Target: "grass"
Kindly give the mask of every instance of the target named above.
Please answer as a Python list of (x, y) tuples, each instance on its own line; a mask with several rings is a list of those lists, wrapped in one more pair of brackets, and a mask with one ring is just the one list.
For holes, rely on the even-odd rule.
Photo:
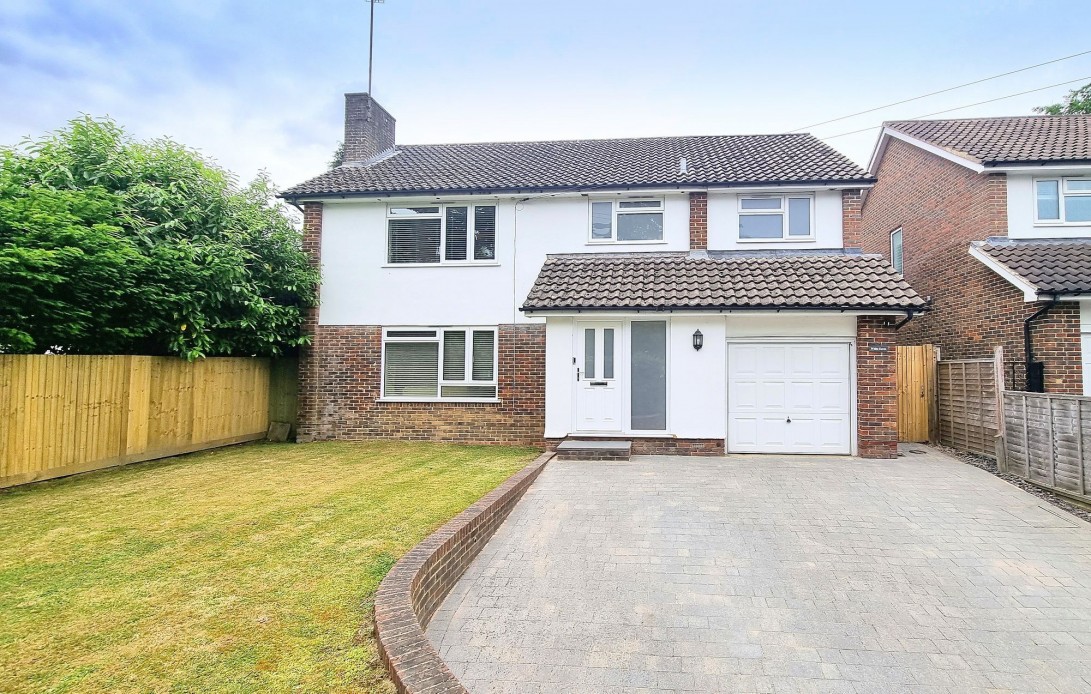
[(532, 459), (534, 450), (423, 444), (339, 443), (252, 444), (126, 467), (0, 492), (0, 691), (113, 692), (393, 691), (379, 663), (370, 625), (372, 597), (380, 581), (401, 554)]

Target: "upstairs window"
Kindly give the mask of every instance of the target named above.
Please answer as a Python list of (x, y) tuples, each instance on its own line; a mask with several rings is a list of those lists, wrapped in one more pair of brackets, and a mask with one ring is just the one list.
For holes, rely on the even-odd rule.
[(633, 243), (662, 241), (664, 224), (664, 201), (660, 198), (639, 198), (641, 199), (591, 200), (591, 243)]
[(497, 395), (497, 332), (495, 328), (460, 328), (389, 329), (384, 332), (383, 363), (383, 397), (393, 399), (495, 399)]
[(1091, 223), (1091, 177), (1041, 179), (1035, 180), (1036, 207), (1035, 220), (1042, 223), (1074, 223), (1084, 224)]
[(890, 243), (891, 261), (892, 265), (897, 272), (904, 274), (903, 269), (903, 233), (901, 227), (891, 232), (890, 239)]
[(767, 196), (739, 196), (739, 239), (744, 240), (807, 240), (813, 238), (813, 230), (812, 197), (799, 195)]
[(493, 262), (496, 258), (496, 205), (433, 205), (412, 207), (390, 206), (387, 211), (388, 223), (388, 264), (458, 264), (478, 262)]

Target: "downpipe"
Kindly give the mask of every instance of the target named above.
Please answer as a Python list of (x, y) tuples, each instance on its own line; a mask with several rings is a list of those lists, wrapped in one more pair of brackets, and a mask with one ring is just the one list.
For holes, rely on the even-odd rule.
[(1035, 361), (1033, 349), (1032, 332), (1032, 323), (1049, 312), (1058, 302), (1056, 295), (1053, 295), (1047, 304), (1031, 315), (1024, 319), (1023, 324), (1024, 348), (1025, 356), (1026, 384), (1028, 392), (1044, 392), (1044, 376), (1039, 383), (1033, 384), (1038, 388), (1031, 391), (1031, 382)]

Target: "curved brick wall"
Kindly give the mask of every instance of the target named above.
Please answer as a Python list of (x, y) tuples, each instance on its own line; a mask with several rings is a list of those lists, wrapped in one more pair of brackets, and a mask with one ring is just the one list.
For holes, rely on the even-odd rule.
[(380, 655), (399, 693), (465, 693), (465, 689), (449, 670), (426, 636), (425, 630), (435, 611), (474, 558), (485, 545), (553, 455), (545, 453), (490, 492), (416, 546), (399, 560), (380, 584), (375, 601), (375, 624)]

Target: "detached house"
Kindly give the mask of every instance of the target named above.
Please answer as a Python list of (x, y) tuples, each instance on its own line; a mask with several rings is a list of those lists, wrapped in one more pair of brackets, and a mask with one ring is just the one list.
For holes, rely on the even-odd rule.
[(312, 318), (313, 343), (301, 361), (301, 439), (390, 437), (484, 443), (551, 444), (573, 437), (632, 440), (634, 452), (722, 453), (727, 452), (825, 453), (888, 457), (896, 455), (895, 329), (927, 306), (882, 256), (860, 253), (860, 202), (874, 179), (839, 153), (806, 134), (427, 145), (396, 145), (394, 119), (365, 93), (346, 95), (345, 164), (283, 193), (304, 210), (306, 247), (322, 271), (321, 305)]
[(1016, 373), (1016, 387), (1057, 393), (1091, 394), (1091, 115), (901, 121), (884, 123), (870, 166), (879, 181), (864, 197), (862, 234), (864, 251), (887, 254), (895, 268), (919, 291), (933, 300), (933, 310), (898, 333), (902, 344), (934, 343), (950, 359), (990, 357), (996, 345), (1004, 348), (1006, 358), (1026, 365)]

